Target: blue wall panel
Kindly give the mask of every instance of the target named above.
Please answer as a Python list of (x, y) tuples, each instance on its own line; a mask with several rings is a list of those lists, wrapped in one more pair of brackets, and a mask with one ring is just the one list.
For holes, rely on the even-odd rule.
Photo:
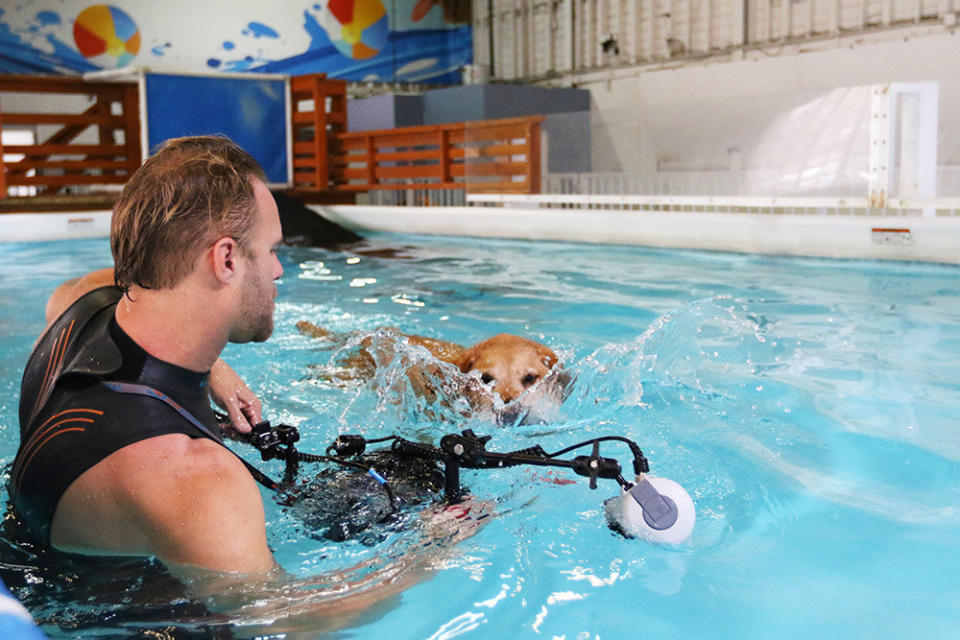
[(262, 166), (270, 182), (288, 184), (286, 89), (284, 80), (174, 75), (149, 73), (146, 76), (146, 95), (148, 147), (152, 151), (166, 139), (189, 135), (220, 134), (228, 136), (252, 155)]

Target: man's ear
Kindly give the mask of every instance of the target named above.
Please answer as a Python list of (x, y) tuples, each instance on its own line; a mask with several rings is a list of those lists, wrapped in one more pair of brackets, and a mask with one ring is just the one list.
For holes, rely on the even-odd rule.
[(229, 237), (223, 237), (213, 244), (210, 250), (212, 271), (215, 278), (219, 281), (225, 284), (231, 282), (237, 277), (238, 271), (238, 260), (240, 249), (236, 239)]

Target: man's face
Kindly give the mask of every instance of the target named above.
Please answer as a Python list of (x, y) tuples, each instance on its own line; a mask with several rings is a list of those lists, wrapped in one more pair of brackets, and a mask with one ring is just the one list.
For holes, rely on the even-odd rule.
[(273, 196), (261, 181), (252, 178), (257, 206), (257, 217), (248, 249), (249, 256), (243, 257), (247, 267), (242, 280), (240, 319), (230, 336), (230, 342), (262, 342), (269, 338), (273, 330), (273, 314), (277, 288), (274, 281), (282, 276), (283, 270), (275, 251), (282, 241), (282, 232), (277, 207)]

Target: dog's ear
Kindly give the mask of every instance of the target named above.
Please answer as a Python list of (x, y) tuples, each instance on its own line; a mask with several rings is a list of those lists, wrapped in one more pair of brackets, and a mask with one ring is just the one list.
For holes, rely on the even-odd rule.
[(467, 373), (473, 370), (476, 360), (476, 349), (475, 346), (467, 349), (457, 356), (457, 358), (451, 362), (459, 368), (462, 373)]
[(551, 368), (556, 365), (559, 360), (555, 353), (548, 347), (539, 343), (534, 343), (542, 362), (546, 367)]

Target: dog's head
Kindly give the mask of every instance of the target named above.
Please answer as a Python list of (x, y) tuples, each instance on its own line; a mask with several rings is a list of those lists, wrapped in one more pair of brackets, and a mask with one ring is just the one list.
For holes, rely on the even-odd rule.
[[(519, 336), (508, 334), (499, 334), (467, 349), (452, 362), (464, 373), (478, 370), (482, 382), (499, 396), (504, 405), (510, 405), (504, 409), (506, 421), (511, 422), (528, 415), (532, 409), (539, 408), (550, 399), (550, 404), (557, 405), (563, 400), (562, 388), (559, 397), (553, 385), (540, 384), (545, 380), (556, 378), (559, 371), (559, 359), (549, 347)], [(510, 404), (522, 397), (522, 402)]]

